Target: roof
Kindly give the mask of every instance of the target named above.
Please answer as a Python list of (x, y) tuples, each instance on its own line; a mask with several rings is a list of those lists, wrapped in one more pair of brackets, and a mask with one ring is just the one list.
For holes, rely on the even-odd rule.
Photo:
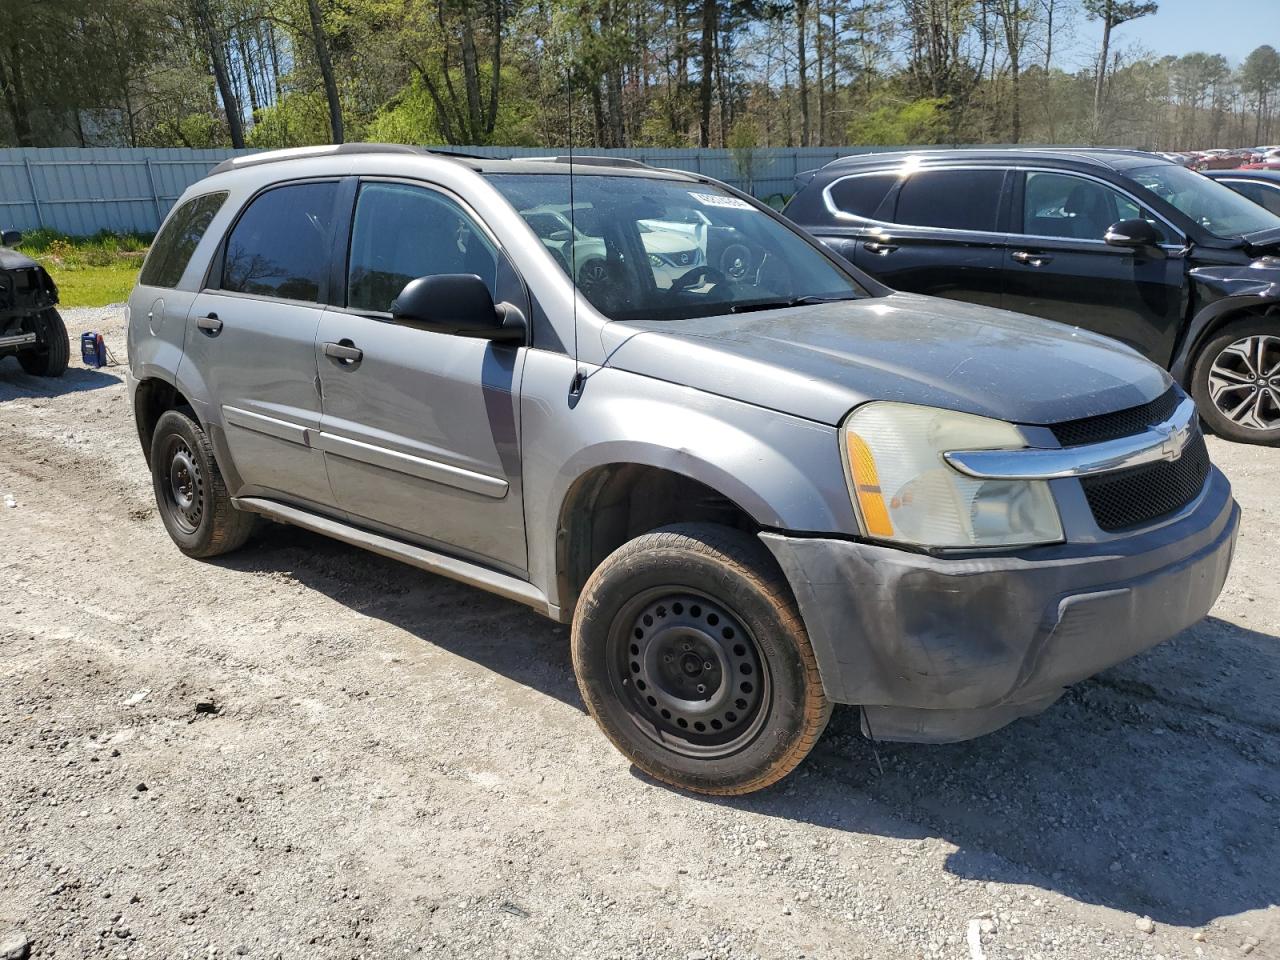
[(1012, 161), (1037, 162), (1062, 162), (1120, 170), (1171, 162), (1153, 153), (1127, 148), (1095, 148), (1011, 147), (1007, 148), (973, 147), (969, 148), (924, 148), (917, 150), (881, 152), (852, 155), (838, 159), (827, 165), (824, 170), (848, 169), (863, 166), (891, 166), (911, 160), (915, 162), (948, 162), (965, 161), (981, 163), (1008, 163)]
[(696, 175), (649, 166), (635, 159), (581, 155), (567, 155), (517, 159), (482, 157), (450, 150), (399, 144), (367, 143), (347, 143), (274, 150), (236, 156), (221, 162), (210, 172), (210, 176), (246, 168), (310, 158), (358, 155), (399, 155), (450, 160), (482, 173), (538, 174), (568, 173), (571, 162), (574, 175), (594, 173), (693, 180), (700, 180)]

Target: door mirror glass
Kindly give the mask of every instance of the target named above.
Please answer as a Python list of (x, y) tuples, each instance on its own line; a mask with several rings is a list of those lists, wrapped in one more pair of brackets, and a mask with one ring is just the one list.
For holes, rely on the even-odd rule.
[(523, 324), (507, 309), (496, 306), (484, 280), (474, 274), (438, 274), (414, 279), (407, 284), (391, 305), (391, 314), (394, 321), (415, 326), (433, 332), (498, 341), (523, 340)]
[(5, 230), (0, 235), (0, 246), (15, 247), (21, 243), (23, 234), (19, 231), (13, 230)]
[(1160, 243), (1160, 236), (1154, 225), (1144, 219), (1127, 219), (1112, 224), (1107, 230), (1104, 237), (1106, 243), (1113, 246), (1129, 248), (1139, 248), (1155, 246)]

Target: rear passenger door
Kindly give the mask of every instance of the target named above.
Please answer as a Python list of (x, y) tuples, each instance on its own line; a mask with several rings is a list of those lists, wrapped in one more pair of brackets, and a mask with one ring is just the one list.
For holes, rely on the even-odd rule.
[(252, 199), (231, 228), (202, 290), (192, 305), (183, 364), (193, 368), (187, 378), (200, 377), (215, 408), (209, 420), (221, 423), (234, 472), (240, 480), (236, 494), (265, 496), (321, 508), (333, 506), (321, 450), (311, 444), (320, 425), (321, 409), (314, 344), (328, 289), (330, 253), (338, 187), (336, 180), (293, 183), (269, 188)]
[[(1168, 363), (1185, 308), (1184, 262), (1181, 238), (1127, 194), (1096, 178), (1066, 171), (1020, 170), (1014, 192), (1014, 234), (1005, 263), (1005, 308), (1085, 328), (1123, 341), (1162, 365)], [(1119, 220), (1140, 218), (1150, 220), (1167, 241), (1160, 250), (1143, 251), (1111, 246), (1103, 240), (1108, 227)]]
[(518, 430), (518, 385), (525, 347), (423, 330), (391, 319), (391, 304), (409, 280), (436, 274), (476, 274), (486, 282), (495, 302), (512, 302), (527, 318), (529, 310), (523, 284), (494, 238), (456, 197), (419, 183), (372, 179), (362, 182), (355, 201), (347, 263), (337, 301), (322, 317), (316, 345), (323, 396), (321, 443), (337, 503), (355, 522), (519, 573), (527, 569)]
[(903, 178), (887, 202), (893, 208), (886, 225), (856, 243), (854, 263), (891, 287), (900, 290), (995, 306), (1000, 305), (1004, 252), (1008, 237), (1001, 229), (1004, 214), (1006, 170), (991, 168), (931, 168), (918, 169)]

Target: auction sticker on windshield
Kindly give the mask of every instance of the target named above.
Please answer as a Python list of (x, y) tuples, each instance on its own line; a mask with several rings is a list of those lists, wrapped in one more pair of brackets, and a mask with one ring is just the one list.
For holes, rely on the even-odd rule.
[(690, 196), (703, 205), (715, 207), (750, 210), (755, 209), (752, 205), (743, 199), (727, 195), (720, 195), (690, 192)]

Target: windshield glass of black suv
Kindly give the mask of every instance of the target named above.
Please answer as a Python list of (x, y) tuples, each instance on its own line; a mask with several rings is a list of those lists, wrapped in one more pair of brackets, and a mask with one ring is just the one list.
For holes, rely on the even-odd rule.
[(865, 296), (855, 281), (802, 236), (750, 202), (711, 185), (646, 177), (575, 173), (571, 181), (567, 174), (494, 174), (488, 178), (518, 211), (589, 302), (604, 315), (615, 320), (671, 320)]

